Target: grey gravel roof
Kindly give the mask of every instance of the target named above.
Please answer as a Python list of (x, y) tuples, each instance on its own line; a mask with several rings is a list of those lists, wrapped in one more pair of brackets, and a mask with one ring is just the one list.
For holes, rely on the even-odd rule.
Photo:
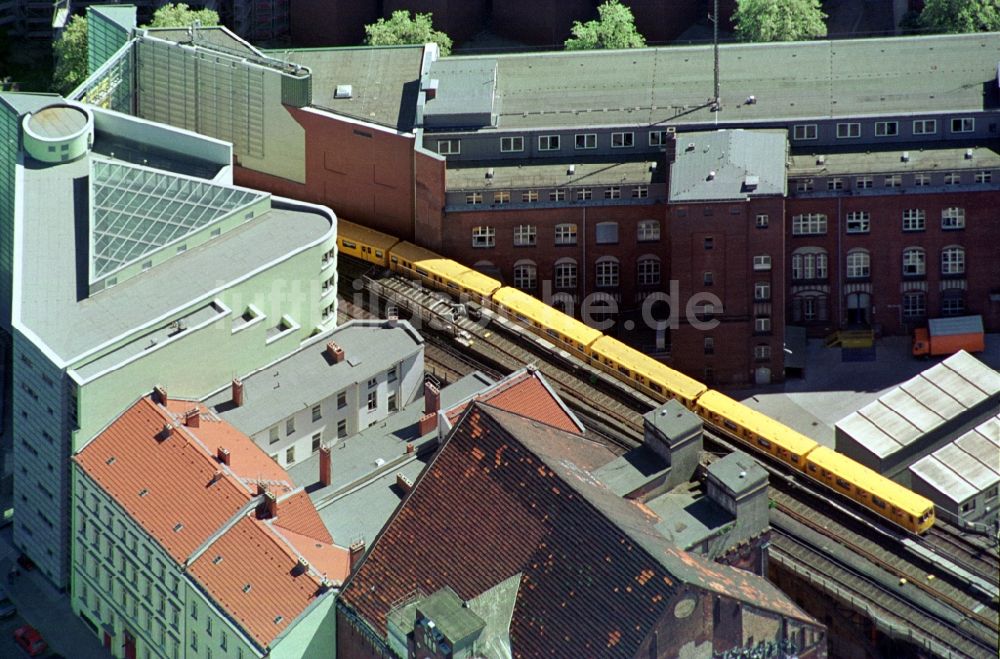
[(787, 149), (787, 137), (785, 131), (742, 130), (742, 129), (708, 132), (693, 132), (680, 134), (677, 139), (676, 158), (670, 168), (670, 186), (669, 199), (672, 203), (745, 199), (752, 196), (784, 195), (786, 188), (785, 164)]

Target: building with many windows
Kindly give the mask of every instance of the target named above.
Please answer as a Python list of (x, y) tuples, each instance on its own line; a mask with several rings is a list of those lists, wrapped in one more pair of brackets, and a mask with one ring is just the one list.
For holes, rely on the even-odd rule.
[[(785, 324), (805, 325), (815, 336), (856, 325), (887, 333), (906, 333), (930, 316), (981, 313), (988, 329), (1000, 327), (1000, 266), (989, 250), (995, 229), (991, 211), (1000, 200), (996, 185), (1000, 115), (995, 62), (1000, 58), (997, 35), (974, 34), (797, 43), (728, 45), (720, 47), (721, 106), (712, 101), (713, 48), (705, 46), (629, 50), (438, 57), (436, 46), (293, 50), (278, 61), (220, 30), (153, 30), (133, 32), (133, 45), (81, 89), (82, 98), (108, 99), (106, 79), (135, 80), (144, 93), (114, 99), (126, 111), (233, 140), (237, 157), (236, 180), (253, 187), (329, 205), (349, 218), (431, 248), (548, 300), (570, 301), (578, 312), (587, 298), (602, 308), (595, 320), (619, 319), (606, 329), (696, 376), (727, 385), (783, 376), (781, 352)], [(687, 146), (709, 130), (785, 132), (787, 159), (754, 159), (754, 168), (783, 167), (784, 184), (768, 209), (752, 210), (765, 196), (755, 191), (720, 212), (741, 208), (724, 227), (752, 242), (771, 241), (769, 249), (726, 265), (737, 286), (716, 283), (717, 266), (675, 271), (681, 245), (693, 246), (697, 225), (672, 195), (672, 170), (683, 171)], [(702, 333), (683, 325), (665, 333), (647, 331), (642, 302), (681, 278), (720, 297), (722, 313), (753, 328), (713, 355)], [(225, 98), (198, 93), (195, 73), (227, 77)], [(743, 139), (716, 145), (724, 161), (744, 162)], [(191, 67), (183, 76), (162, 77), (168, 61)], [(218, 104), (233, 109), (234, 122), (215, 122)], [(732, 234), (711, 259), (740, 244)], [(113, 77), (128, 62), (135, 76)], [(685, 302), (652, 314), (660, 320)], [(741, 280), (755, 282), (752, 297)], [(762, 281), (767, 267), (774, 281)]]
[(334, 598), (351, 568), (351, 550), (334, 543), (304, 489), (294, 487), (287, 473), (243, 434), (196, 403), (171, 399), (163, 389), (139, 399), (73, 457), (72, 575), (71, 605), (114, 657), (214, 657), (240, 659), (254, 657), (312, 657), (329, 650), (334, 641)]
[(55, 585), (66, 588), (69, 576), (70, 456), (105, 427), (124, 407), (155, 385), (165, 385), (175, 395), (199, 399), (229, 383), (234, 373), (247, 373), (297, 349), (304, 338), (332, 327), (336, 319), (336, 287), (322, 288), (321, 282), (336, 276), (336, 219), (331, 210), (232, 185), (232, 146), (216, 139), (48, 95), (1, 94), (0, 115), (14, 141), (3, 143), (4, 166), (13, 177), (13, 197), (2, 218), (4, 282), (10, 306), (15, 543)]

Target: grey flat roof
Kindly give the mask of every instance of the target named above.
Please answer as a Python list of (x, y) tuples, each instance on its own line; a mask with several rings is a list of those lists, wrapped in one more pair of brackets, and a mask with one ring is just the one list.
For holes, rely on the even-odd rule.
[[(414, 124), (424, 46), (400, 46), (396, 47), (371, 47), (289, 50), (289, 59), (312, 70), (312, 105), (364, 121), (387, 126), (403, 131), (410, 131)], [(337, 85), (352, 85), (352, 99), (334, 99)]]
[[(985, 89), (996, 84), (996, 65), (1000, 57), (1000, 35), (993, 33), (873, 39), (724, 45), (720, 49), (722, 112), (713, 114), (706, 105), (713, 92), (713, 51), (711, 45), (616, 51), (605, 50), (489, 56), (498, 60), (498, 91), (499, 129), (510, 130), (588, 125), (648, 125), (657, 123), (750, 122), (784, 119), (943, 112), (985, 109)], [(755, 105), (742, 103), (751, 95), (757, 98)]]
[(75, 182), (89, 176), (92, 156), (88, 155), (71, 162), (46, 167), (31, 163), (24, 168), (24, 184), (20, 192), (24, 209), (20, 250), (20, 322), (32, 330), (51, 349), (67, 362), (91, 349), (190, 304), (219, 287), (220, 283), (233, 281), (322, 239), (333, 230), (330, 219), (323, 214), (278, 206), (204, 244), (191, 249), (113, 287), (86, 298), (87, 270), (89, 213), (87, 196)]
[(884, 458), (902, 449), (951, 419), (997, 395), (1000, 391), (1000, 374), (967, 353), (961, 351), (888, 392), (875, 401), (837, 422), (836, 428), (880, 458)]
[(708, 467), (708, 472), (710, 476), (714, 477), (731, 490), (737, 493), (768, 481), (767, 471), (748, 455), (740, 451), (737, 451), (711, 463)]
[(33, 132), (42, 137), (53, 139), (68, 137), (77, 133), (85, 127), (87, 122), (87, 116), (85, 112), (78, 108), (66, 105), (52, 105), (32, 114), (28, 120), (28, 125)]
[[(353, 383), (364, 382), (418, 352), (423, 347), (424, 339), (407, 321), (400, 321), (396, 327), (390, 327), (382, 320), (353, 320), (332, 331), (311, 338), (297, 350), (276, 362), (243, 377), (245, 404), (240, 407), (230, 407), (231, 395), (228, 387), (206, 400), (206, 405), (215, 408), (222, 418), (250, 436), (276, 424)], [(326, 343), (334, 340), (345, 352), (345, 361), (332, 365), (325, 356)]]
[(676, 157), (671, 167), (669, 199), (671, 203), (736, 199), (743, 199), (753, 196), (784, 195), (786, 188), (785, 164), (787, 149), (786, 131), (748, 130), (728, 130), (683, 133), (677, 136)]
[(669, 466), (663, 458), (644, 445), (640, 445), (604, 465), (594, 469), (591, 473), (617, 495), (624, 496), (634, 491), (644, 484), (667, 472)]
[[(501, 164), (457, 161), (446, 169), (446, 188), (450, 191), (467, 190), (481, 190), (487, 187), (500, 189), (511, 188), (540, 188), (603, 186), (619, 184), (642, 184), (661, 183), (665, 181), (664, 167), (657, 165), (655, 169), (650, 169), (656, 164), (653, 160), (640, 159), (631, 161), (590, 159), (582, 161), (568, 158), (564, 164), (544, 164), (529, 160), (505, 161)], [(493, 179), (486, 179), (487, 169), (493, 169)], [(571, 159), (575, 172), (568, 173)]]
[(24, 114), (28, 112), (35, 112), (50, 105), (63, 101), (62, 97), (56, 94), (31, 93), (13, 92), (0, 92), (0, 99), (12, 108), (19, 114)]
[(1000, 454), (1000, 414), (989, 419), (952, 442), (918, 461), (909, 467), (910, 471), (935, 489), (942, 495), (957, 503), (961, 503), (1000, 482), (1000, 464), (997, 459)]
[(440, 82), (433, 99), (427, 101), (424, 113), (424, 123), (429, 126), (439, 123), (443, 125), (459, 125), (482, 126), (489, 125), (494, 106), (497, 64), (496, 59), (464, 58), (441, 58), (433, 63), (429, 75)]
[[(789, 159), (788, 175), (792, 177), (813, 176), (833, 176), (841, 174), (927, 173), (1000, 168), (1000, 141), (994, 140), (958, 148), (934, 148), (925, 143), (917, 145), (898, 144), (873, 150), (871, 145), (865, 145), (864, 150), (819, 149), (815, 151), (796, 149)], [(966, 158), (966, 152), (971, 147), (973, 158)], [(909, 159), (904, 160), (904, 152)]]

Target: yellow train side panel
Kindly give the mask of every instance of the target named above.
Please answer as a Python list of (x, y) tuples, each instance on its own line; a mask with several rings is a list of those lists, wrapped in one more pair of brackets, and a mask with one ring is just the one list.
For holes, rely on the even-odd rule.
[(383, 266), (388, 266), (389, 250), (400, 241), (392, 236), (357, 224), (338, 217), (337, 228), (337, 241), (338, 249), (343, 253)]
[(933, 524), (934, 506), (932, 502), (846, 456), (821, 445), (807, 457), (809, 475), (828, 484), (833, 489), (845, 492), (853, 499), (910, 530), (922, 532)]
[(603, 335), (590, 345), (588, 352), (591, 357), (614, 373), (618, 377), (640, 382), (648, 387), (657, 398), (662, 399), (668, 397), (677, 397), (689, 408), (693, 407), (695, 401), (706, 389), (705, 385), (649, 357), (616, 339)]
[(592, 342), (602, 336), (601, 332), (592, 328), (533, 297), (517, 289), (509, 287), (502, 287), (494, 293), (492, 299), (496, 308), (502, 312), (509, 311), (530, 323), (536, 330), (541, 329), (549, 338), (554, 339), (582, 354)]
[(776, 456), (783, 461), (800, 470), (805, 470), (805, 462), (803, 458), (819, 445), (814, 440), (763, 414), (717, 391), (709, 390), (698, 399), (698, 406), (709, 419), (744, 439)]

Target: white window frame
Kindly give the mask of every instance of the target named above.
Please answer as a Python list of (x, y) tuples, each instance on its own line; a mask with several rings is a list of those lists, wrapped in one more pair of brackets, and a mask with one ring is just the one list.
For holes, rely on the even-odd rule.
[(987, 184), (992, 182), (992, 172), (989, 170), (983, 170), (975, 172), (974, 177), (974, 182), (977, 184)]
[(914, 175), (914, 185), (917, 187), (921, 187), (930, 186), (932, 181), (931, 179), (931, 175), (923, 173), (918, 173)]
[(535, 246), (537, 243), (537, 225), (524, 224), (515, 226), (514, 233), (514, 240), (513, 244), (516, 246)]
[(522, 192), (521, 199), (522, 203), (534, 203), (538, 202), (539, 196), (537, 190), (526, 190)]
[(920, 119), (918, 120), (913, 120), (912, 125), (912, 133), (915, 135), (928, 135), (937, 133), (937, 119)]
[(557, 188), (549, 192), (549, 200), (555, 202), (560, 202), (565, 201), (566, 197), (566, 190), (562, 188)]
[(575, 150), (592, 150), (597, 148), (597, 133), (578, 133), (574, 135), (574, 142)]
[(867, 250), (857, 249), (847, 253), (846, 258), (846, 268), (845, 272), (848, 279), (863, 279), (871, 276), (871, 269), (870, 254)]
[(902, 231), (907, 232), (924, 231), (926, 228), (926, 211), (923, 209), (904, 209), (902, 212)]
[(620, 186), (610, 186), (604, 189), (604, 199), (621, 199), (621, 190)]
[(661, 263), (659, 259), (651, 256), (643, 256), (637, 262), (637, 283), (641, 286), (659, 285), (661, 282)]
[(924, 249), (919, 247), (908, 247), (903, 250), (902, 259), (902, 274), (907, 277), (924, 276), (926, 273), (926, 253)]
[(941, 301), (941, 316), (954, 316), (963, 314), (965, 311), (965, 300), (963, 296), (944, 296)]
[(902, 174), (891, 174), (884, 177), (884, 186), (888, 188), (896, 188), (901, 187), (902, 183)]
[(836, 137), (839, 139), (850, 139), (859, 138), (861, 135), (861, 124), (858, 122), (845, 122), (836, 124)]
[(941, 226), (942, 230), (957, 230), (965, 228), (965, 209), (962, 207), (950, 207), (942, 209), (941, 215)]
[(595, 262), (595, 283), (597, 287), (606, 288), (619, 286), (620, 278), (620, 268), (618, 260), (613, 257), (603, 257)]
[(759, 316), (755, 317), (754, 332), (760, 334), (769, 333), (772, 331), (771, 318), (767, 316)]
[(754, 300), (760, 302), (765, 302), (771, 300), (771, 286), (770, 282), (755, 282), (754, 287)]
[(918, 318), (926, 316), (926, 294), (922, 291), (911, 291), (904, 294), (901, 303), (901, 313), (904, 318)]
[(554, 229), (555, 245), (576, 245), (578, 240), (577, 235), (577, 225), (574, 223), (561, 223), (556, 225)]
[(844, 179), (841, 177), (834, 177), (827, 180), (827, 184), (828, 186), (828, 190), (844, 190)]
[(578, 287), (578, 265), (574, 260), (557, 261), (554, 267), (555, 284), (555, 288), (560, 289), (574, 289)]
[(771, 359), (771, 346), (767, 344), (754, 345), (754, 359), (758, 361), (765, 361)]
[(511, 195), (509, 190), (498, 190), (493, 192), (493, 203), (497, 205), (508, 204), (511, 200)]
[(661, 236), (660, 221), (653, 219), (648, 219), (639, 221), (637, 228), (637, 242), (652, 242), (659, 241)]
[(496, 228), (491, 226), (483, 225), (481, 226), (473, 227), (472, 234), (472, 248), (491, 248), (495, 246)]
[(873, 176), (867, 175), (865, 176), (860, 176), (856, 177), (855, 181), (855, 185), (856, 189), (869, 189), (873, 187)]
[(756, 228), (760, 229), (769, 227), (769, 214), (756, 214)]
[(951, 133), (969, 133), (975, 131), (975, 119), (971, 117), (960, 117), (951, 119)]
[(818, 129), (817, 124), (798, 124), (793, 126), (793, 140), (798, 141), (814, 140), (818, 139)]
[(501, 144), (500, 149), (502, 153), (515, 153), (524, 151), (524, 140), (523, 136), (507, 136), (505, 137), (501, 137)]
[(611, 147), (620, 149), (623, 148), (633, 148), (635, 145), (635, 133), (631, 131), (625, 131), (621, 132), (612, 132)]
[(961, 185), (961, 174), (957, 172), (947, 172), (944, 176), (944, 185)]
[(753, 258), (753, 271), (769, 271), (772, 267), (772, 260), (770, 255), (755, 255)]
[(468, 205), (481, 205), (483, 202), (483, 197), (482, 192), (470, 192), (465, 194), (465, 203)]
[(538, 151), (555, 151), (560, 150), (560, 135), (556, 134), (552, 134), (548, 135), (542, 135), (538, 136)]
[(666, 145), (668, 141), (667, 135), (668, 135), (670, 131), (663, 130), (661, 131), (650, 131), (648, 134), (648, 145), (652, 147), (657, 147)]
[(898, 136), (899, 132), (898, 121), (879, 121), (875, 123), (875, 137), (887, 137)]
[(864, 234), (870, 232), (870, 213), (866, 211), (853, 211), (846, 214), (846, 220), (845, 225), (847, 234)]
[(441, 155), (457, 155), (461, 153), (461, 140), (456, 138), (438, 140), (437, 143), (438, 153)]
[(644, 185), (635, 185), (632, 190), (632, 198), (648, 198), (648, 186)]
[(792, 236), (815, 235), (824, 235), (827, 233), (828, 221), (827, 215), (820, 213), (806, 213), (793, 216), (792, 221)]
[(941, 251), (941, 275), (960, 275), (966, 272), (965, 250), (962, 246), (953, 245), (945, 247)]
[(810, 178), (803, 178), (799, 179), (796, 179), (796, 192), (810, 192), (814, 190), (814, 179)]
[(533, 263), (521, 263), (514, 266), (513, 274), (514, 286), (521, 290), (531, 291), (537, 289), (537, 266)]
[(577, 188), (575, 195), (577, 201), (590, 200), (592, 199), (592, 188)]

